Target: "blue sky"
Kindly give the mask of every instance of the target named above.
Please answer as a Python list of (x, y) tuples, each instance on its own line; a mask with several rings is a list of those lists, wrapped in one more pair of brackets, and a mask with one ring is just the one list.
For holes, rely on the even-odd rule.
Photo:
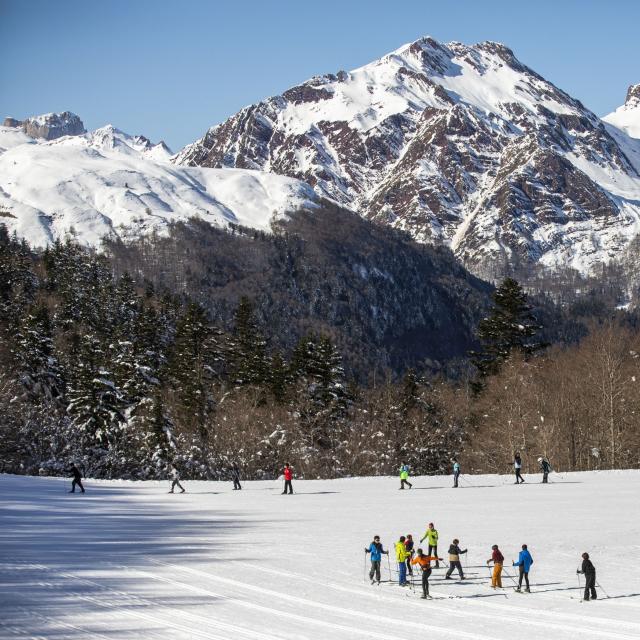
[(640, 3), (633, 0), (539, 0), (535, 3), (497, 0), (348, 1), (209, 0), (60, 0), (54, 1), (0, 0), (0, 114), (18, 117), (68, 109), (80, 115), (89, 129), (110, 123), (132, 134), (143, 133), (155, 141), (163, 139), (175, 150), (201, 136), (210, 125), (220, 122), (244, 106), (281, 91), (313, 75), (357, 67), (421, 36), (430, 35), (443, 42), (457, 40), (466, 43), (497, 39), (511, 47), (519, 59), (602, 115), (622, 104), (628, 84), (640, 82)]

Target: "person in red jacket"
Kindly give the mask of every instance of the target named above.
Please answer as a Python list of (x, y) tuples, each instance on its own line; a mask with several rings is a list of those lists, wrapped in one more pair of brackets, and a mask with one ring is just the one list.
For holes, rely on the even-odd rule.
[(285, 493), (293, 494), (292, 484), (293, 474), (292, 470), (289, 463), (285, 463), (283, 471), (284, 479), (285, 481), (284, 485), (284, 489), (282, 495), (287, 494)]
[(493, 573), (491, 577), (492, 579), (492, 588), (502, 588), (501, 576), (504, 562), (504, 557), (497, 545), (492, 545), (492, 557), (486, 562), (489, 566), (492, 561), (494, 565)]

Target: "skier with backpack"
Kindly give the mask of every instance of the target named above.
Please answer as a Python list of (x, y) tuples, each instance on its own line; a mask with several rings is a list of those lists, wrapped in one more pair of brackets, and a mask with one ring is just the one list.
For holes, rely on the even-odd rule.
[(289, 463), (285, 463), (283, 471), (284, 481), (284, 489), (282, 495), (289, 493), (289, 494), (293, 494), (292, 484), (293, 474), (292, 468), (290, 467)]
[(73, 479), (69, 493), (75, 493), (75, 488), (77, 484), (83, 494), (86, 492), (82, 484), (82, 476), (79, 470), (74, 463), (72, 466), (68, 469), (68, 473), (70, 473)]
[(400, 479), (401, 483), (400, 489), (404, 489), (404, 485), (407, 484), (411, 490), (412, 485), (409, 481), (409, 473), (410, 467), (403, 462), (400, 467), (399, 474)]
[(453, 487), (458, 489), (458, 481), (460, 474), (460, 465), (455, 457), (452, 461), (453, 463), (453, 471), (454, 483)]
[(368, 548), (365, 548), (365, 554), (370, 554), (371, 566), (369, 576), (372, 585), (376, 580), (379, 585), (381, 581), (381, 559), (382, 555), (388, 555), (388, 551), (384, 550), (383, 546), (378, 535), (375, 535)]
[(585, 578), (585, 585), (583, 599), (584, 601), (588, 601), (591, 599), (597, 599), (596, 584), (596, 570), (588, 555), (586, 552), (582, 554), (582, 560), (583, 558), (581, 569), (577, 569), (577, 574), (584, 574)]
[(414, 565), (419, 565), (422, 572), (422, 585), (423, 593), (422, 598), (425, 599), (430, 598), (429, 591), (429, 578), (432, 572), (431, 566), (430, 562), (442, 560), (442, 558), (438, 558), (437, 556), (425, 555), (422, 549), (418, 548), (416, 557), (410, 562)]
[(460, 559), (460, 555), (467, 553), (467, 549), (462, 550), (459, 546), (459, 541), (457, 538), (452, 541), (448, 551), (449, 555), (449, 568), (445, 576), (445, 579), (451, 579), (451, 576), (454, 570), (457, 569), (461, 580), (465, 578)]
[(530, 593), (529, 573), (533, 560), (526, 544), (522, 544), (522, 549), (519, 553), (518, 561), (512, 563), (512, 566), (517, 566), (519, 569), (519, 576), (518, 585), (514, 591), (521, 592), (523, 578), (526, 584), (525, 592)]
[(546, 457), (539, 457), (538, 462), (543, 475), (542, 483), (548, 483), (548, 476), (552, 469), (550, 463)]
[(410, 557), (410, 553), (406, 549), (405, 543), (406, 539), (405, 536), (400, 536), (399, 541), (395, 544), (396, 560), (398, 565), (399, 577), (399, 586), (405, 586), (409, 584), (406, 578), (407, 569), (406, 560)]
[[(439, 535), (437, 530), (435, 529), (433, 521), (427, 525), (428, 527), (423, 537), (421, 538), (420, 543), (422, 543), (426, 538), (428, 542), (428, 555), (431, 556), (431, 555), (438, 556), (438, 552), (437, 548), (438, 544), (438, 539)], [(436, 557), (436, 563), (435, 567), (439, 569), (439, 561)]]
[(522, 461), (519, 452), (516, 452), (514, 458), (513, 465), (515, 473), (516, 482), (514, 483), (517, 484), (524, 483), (525, 481), (521, 474), (522, 465)]
[(486, 562), (488, 567), (492, 561), (494, 566), (491, 578), (491, 585), (493, 589), (502, 588), (502, 582), (501, 578), (504, 561), (504, 556), (500, 551), (498, 545), (494, 544), (492, 547), (492, 557)]
[(169, 493), (173, 493), (176, 486), (181, 490), (181, 494), (185, 492), (185, 490), (180, 483), (180, 476), (179, 472), (173, 463), (170, 467), (170, 476), (172, 480), (171, 488)]

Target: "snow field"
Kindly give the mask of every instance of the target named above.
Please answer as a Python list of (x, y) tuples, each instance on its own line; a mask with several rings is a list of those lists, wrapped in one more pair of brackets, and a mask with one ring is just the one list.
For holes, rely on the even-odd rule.
[[(168, 495), (169, 482), (86, 481), (87, 494), (68, 495), (69, 482), (61, 479), (0, 476), (0, 574), (0, 638), (132, 638), (277, 639), (376, 638), (392, 640), (413, 637), (488, 639), (596, 638), (633, 639), (640, 637), (640, 587), (635, 570), (640, 560), (640, 515), (637, 508), (640, 471), (551, 474), (551, 485), (540, 485), (540, 476), (526, 476), (528, 483), (515, 487), (511, 476), (463, 476), (461, 488), (452, 490), (449, 476), (412, 478), (414, 489), (399, 491), (397, 478), (360, 478), (324, 481), (294, 481), (294, 496), (282, 496), (280, 482), (247, 482), (242, 491), (231, 491), (231, 483), (184, 481), (188, 493)], [(435, 569), (430, 582), (433, 601), (420, 600), (420, 588), (402, 588), (390, 582), (372, 586), (363, 577), (369, 566), (363, 550), (377, 533), (393, 558), (393, 542), (411, 532), (417, 543), (431, 520), (440, 532), (439, 555), (446, 559), (449, 542), (456, 536), (468, 553), (465, 581), (444, 581), (445, 568)], [(502, 593), (491, 590), (485, 562), (495, 542), (505, 554), (505, 570), (513, 576), (517, 572), (509, 564), (525, 541), (535, 559), (530, 576), (533, 594), (515, 594), (506, 576)], [(575, 571), (585, 550), (589, 552), (609, 598), (582, 604)], [(389, 577), (385, 558), (382, 578)]]

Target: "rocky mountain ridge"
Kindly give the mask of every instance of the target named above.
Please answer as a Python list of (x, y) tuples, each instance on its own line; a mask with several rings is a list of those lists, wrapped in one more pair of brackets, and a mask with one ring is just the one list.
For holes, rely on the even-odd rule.
[(467, 266), (481, 275), (492, 275), (517, 262), (573, 266), (583, 271), (613, 258), (640, 229), (640, 149), (624, 130), (608, 126), (578, 101), (520, 62), (502, 43), (486, 42), (471, 46), (458, 43), (442, 44), (427, 36), (359, 69), (316, 77), (239, 112), (178, 153), (173, 160), (178, 165), (245, 168), (287, 175), (307, 182), (322, 194), (370, 219), (408, 231), (416, 240), (448, 244)]

